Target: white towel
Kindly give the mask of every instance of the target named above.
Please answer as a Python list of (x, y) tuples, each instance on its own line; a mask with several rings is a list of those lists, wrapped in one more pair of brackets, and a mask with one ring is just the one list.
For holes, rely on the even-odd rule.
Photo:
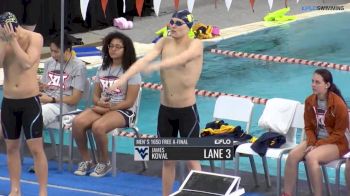
[(282, 134), (287, 134), (293, 120), (294, 115), (298, 104), (300, 103), (298, 102), (293, 100), (278, 98), (272, 98), (267, 101), (265, 108), (262, 115), (261, 116), (258, 123), (259, 127), (267, 129), (269, 129), (272, 131)]

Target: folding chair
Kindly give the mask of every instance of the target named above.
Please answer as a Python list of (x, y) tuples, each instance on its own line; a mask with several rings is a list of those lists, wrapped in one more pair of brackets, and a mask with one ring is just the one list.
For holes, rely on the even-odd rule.
[[(304, 126), (304, 121), (303, 117), (304, 109), (304, 105), (298, 104), (296, 109), (294, 115), (289, 131), (285, 135), (286, 139), (286, 143), (279, 148), (268, 148), (265, 156), (261, 157), (262, 159), (264, 170), (266, 183), (269, 188), (271, 185), (268, 168), (267, 163), (267, 158), (276, 159), (277, 161), (277, 181), (276, 194), (279, 196), (281, 188), (281, 162), (283, 155), (287, 153), (291, 150), (297, 145), (296, 141), (297, 139), (297, 129), (301, 129), (303, 132)], [(251, 149), (252, 143), (245, 143), (238, 146), (235, 154), (236, 162), (235, 175), (239, 175), (239, 162), (240, 156), (244, 155), (249, 157), (251, 162), (253, 175), (254, 179), (256, 185), (258, 185), (257, 178), (257, 173), (254, 161), (253, 155), (259, 155), (255, 151)], [(265, 130), (268, 131), (273, 131), (271, 130)], [(272, 99), (268, 100), (271, 101)]]
[(335, 193), (336, 195), (340, 195), (340, 171), (342, 167), (344, 170), (345, 166), (346, 158), (344, 157), (341, 158), (328, 163), (321, 166), (322, 171), (326, 187), (326, 190), (328, 195), (332, 195), (331, 192), (332, 192), (330, 187), (328, 175), (327, 170), (327, 168), (331, 168), (335, 169), (335, 185), (336, 189)]
[[(246, 125), (245, 129), (247, 133), (249, 133), (251, 122), (252, 113), (254, 105), (254, 104), (250, 99), (238, 97), (226, 96), (221, 96), (216, 99), (213, 115), (214, 120), (229, 120), (238, 121), (246, 123)], [(225, 165), (225, 161), (221, 161), (221, 173), (224, 173)], [(214, 162), (215, 161), (210, 161), (211, 170), (213, 173), (215, 169)]]
[[(139, 113), (140, 103), (141, 101), (142, 87), (140, 87), (137, 99), (136, 100), (135, 105), (136, 109), (135, 110), (136, 114), (135, 118), (133, 122), (131, 122), (129, 126), (124, 128), (117, 128), (108, 133), (112, 136), (112, 175), (115, 176), (116, 176), (116, 140), (118, 136), (124, 136), (129, 137), (128, 134), (127, 129), (132, 129), (133, 132), (134, 133), (129, 136), (134, 139), (134, 135), (137, 138), (139, 138), (139, 130), (137, 126), (138, 119)], [(143, 162), (143, 167), (145, 171), (147, 168), (148, 167), (146, 162)]]

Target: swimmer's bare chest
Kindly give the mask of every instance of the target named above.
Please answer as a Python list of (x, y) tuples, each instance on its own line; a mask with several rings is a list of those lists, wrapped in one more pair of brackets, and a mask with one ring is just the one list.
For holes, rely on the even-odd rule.
[[(6, 46), (6, 55), (3, 63), (4, 65), (4, 69), (6, 69), (5, 74), (6, 79), (10, 80), (14, 87), (18, 88), (20, 85), (21, 76), (27, 77), (26, 76), (26, 74), (23, 75), (23, 71), (24, 72), (22, 68), (21, 63), (18, 59), (12, 48), (8, 43)], [(21, 43), (24, 45), (25, 50), (28, 48), (29, 44), (29, 42), (25, 42)]]

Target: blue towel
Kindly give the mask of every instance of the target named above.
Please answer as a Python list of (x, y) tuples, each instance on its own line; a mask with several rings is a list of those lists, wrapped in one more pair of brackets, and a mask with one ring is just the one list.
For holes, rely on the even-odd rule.
[(99, 50), (95, 47), (74, 47), (73, 49), (76, 53), (77, 58), (78, 57), (91, 56), (101, 56), (101, 51)]

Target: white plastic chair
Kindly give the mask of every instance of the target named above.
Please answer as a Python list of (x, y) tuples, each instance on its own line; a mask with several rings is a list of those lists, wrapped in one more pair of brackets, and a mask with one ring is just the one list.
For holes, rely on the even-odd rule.
[(344, 157), (341, 158), (333, 161), (323, 165), (321, 167), (325, 183), (327, 192), (328, 195), (332, 195), (327, 172), (327, 168), (330, 168), (335, 169), (335, 184), (336, 190), (335, 195), (340, 195), (340, 172), (342, 167), (344, 170), (345, 166), (346, 158)]
[[(226, 96), (221, 96), (216, 99), (213, 115), (214, 120), (231, 120), (246, 123), (245, 132), (249, 133), (251, 122), (251, 120), (254, 104), (250, 99), (240, 97)], [(221, 173), (224, 173), (225, 165), (225, 161), (221, 161)], [(215, 169), (214, 162), (215, 161), (210, 161), (211, 170), (213, 173)]]
[[(304, 120), (303, 116), (304, 112), (304, 105), (298, 104), (289, 130), (285, 135), (286, 139), (286, 143), (279, 148), (268, 148), (266, 154), (262, 159), (264, 170), (266, 183), (269, 188), (271, 185), (268, 168), (267, 163), (267, 158), (276, 159), (277, 161), (277, 181), (276, 194), (279, 196), (281, 188), (281, 162), (283, 155), (287, 153), (294, 148), (297, 144), (297, 129), (304, 131)], [(256, 185), (258, 185), (257, 178), (257, 174), (255, 165), (253, 155), (259, 155), (255, 151), (251, 149), (252, 143), (245, 143), (238, 146), (236, 150), (235, 159), (236, 157), (236, 162), (235, 175), (239, 175), (239, 162), (240, 156), (244, 155), (249, 157), (251, 162), (253, 175)], [(270, 129), (265, 131), (271, 131)]]
[[(142, 88), (141, 86), (139, 90), (138, 96), (135, 103), (135, 111), (136, 115), (134, 121), (130, 123), (131, 124), (127, 127), (123, 128), (117, 128), (108, 133), (112, 136), (112, 175), (115, 176), (116, 176), (116, 141), (118, 136), (127, 136), (127, 134), (126, 134), (128, 129), (132, 129), (133, 132), (135, 137), (139, 138), (139, 130), (137, 126), (138, 119), (139, 113), (140, 104), (141, 100)], [(144, 170), (148, 169), (147, 168), (147, 164), (148, 163), (144, 162), (143, 163)]]

